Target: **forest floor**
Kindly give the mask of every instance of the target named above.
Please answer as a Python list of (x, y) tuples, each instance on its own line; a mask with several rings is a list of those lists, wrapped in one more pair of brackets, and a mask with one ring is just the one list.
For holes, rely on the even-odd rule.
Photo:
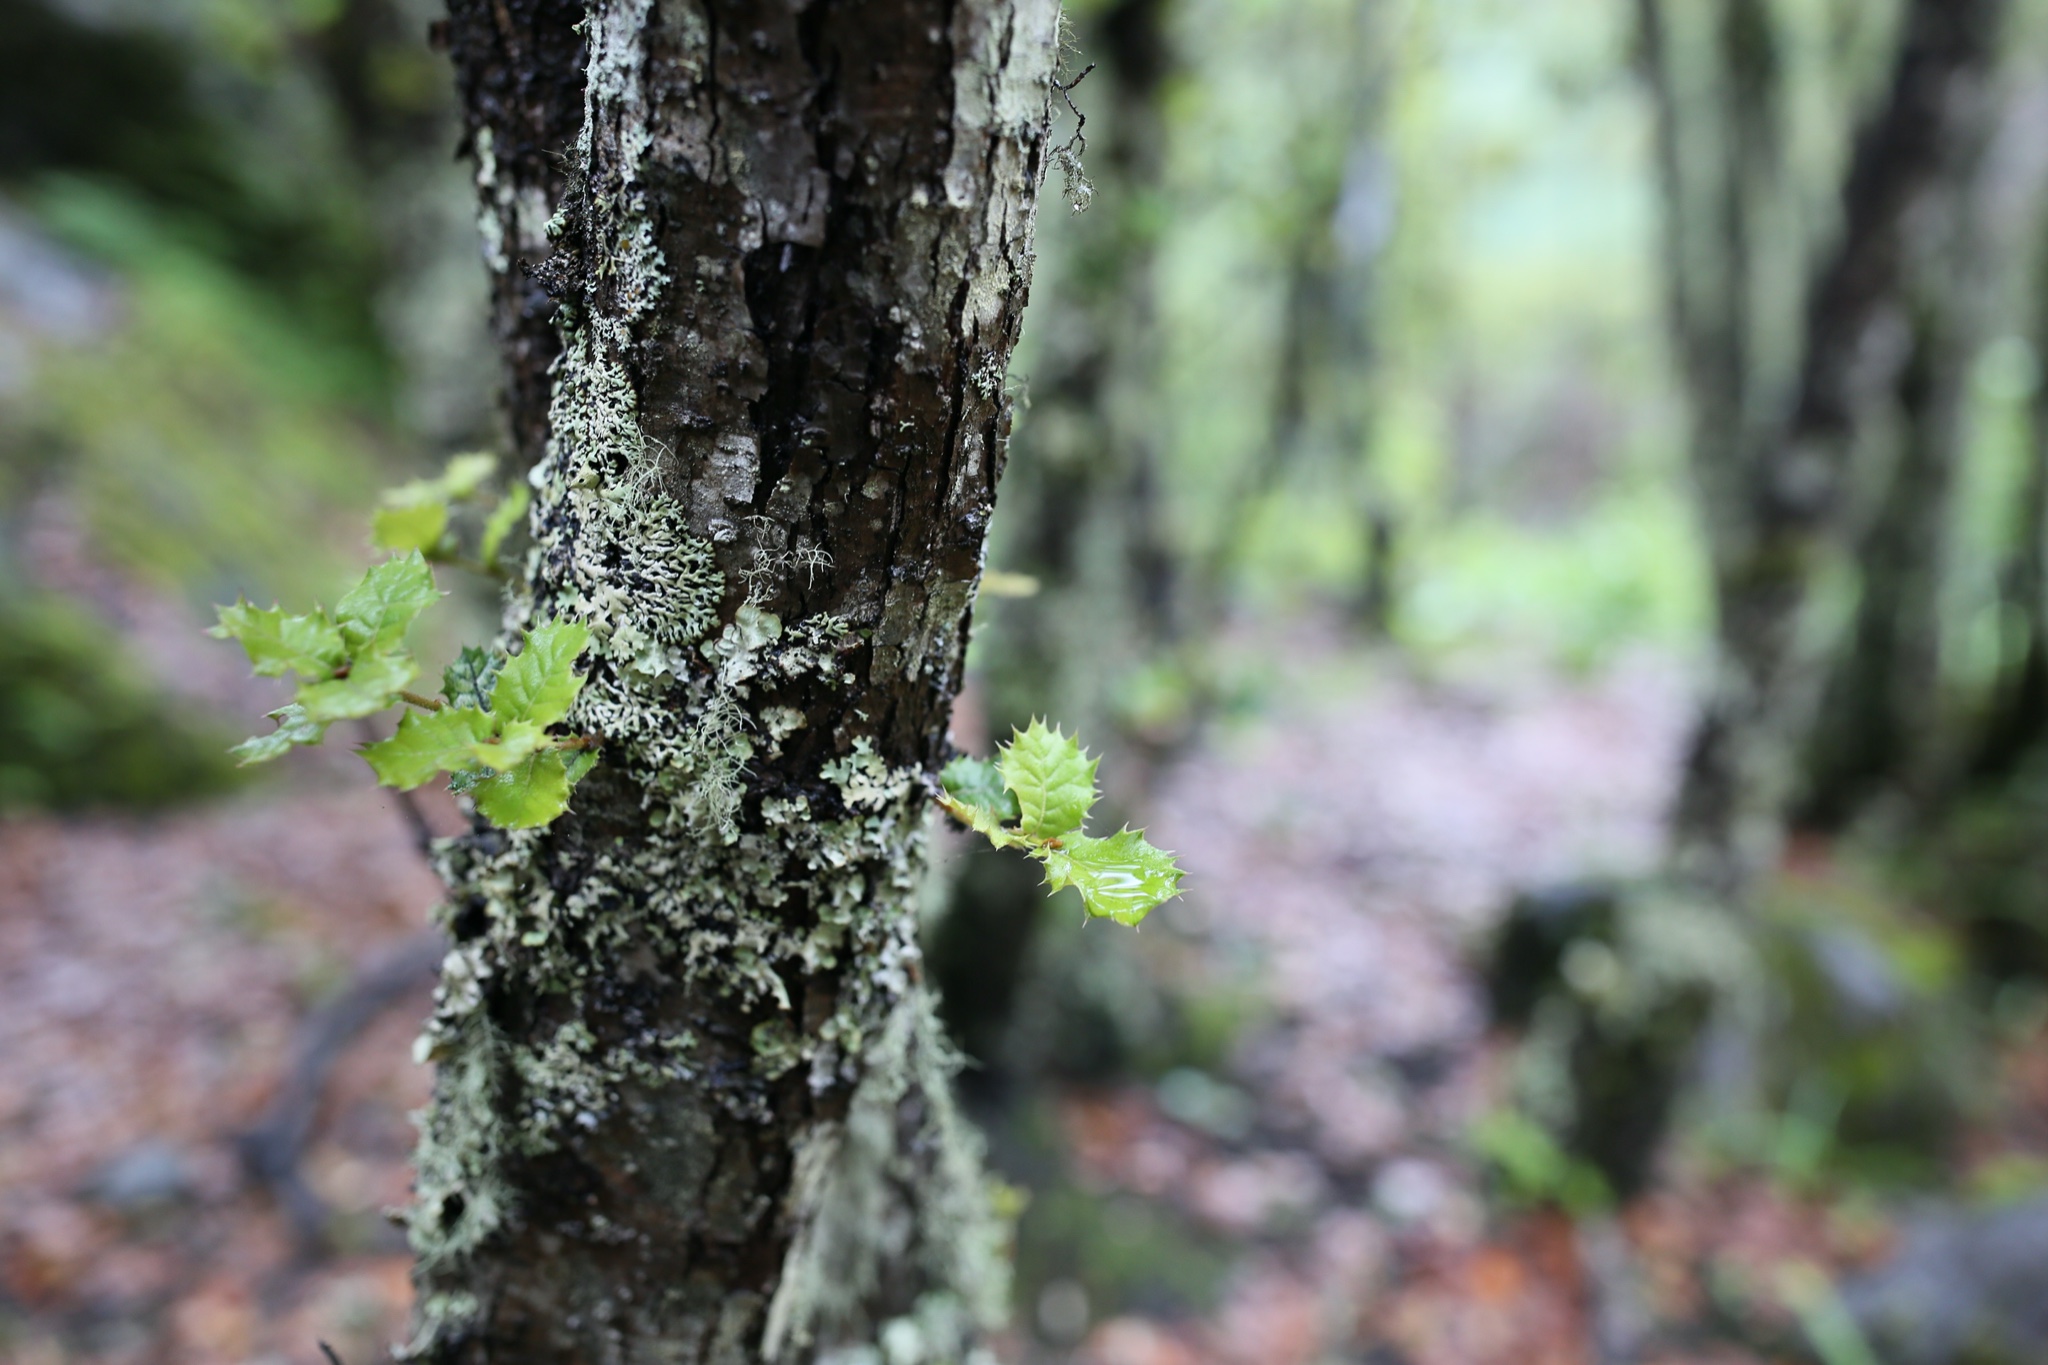
[[(1197, 1308), (1107, 1302), (1082, 1278), (1042, 1278), (1005, 1356), (1096, 1365), (1546, 1365), (1596, 1361), (1602, 1283), (1618, 1257), (1660, 1321), (1698, 1318), (1708, 1276), (1768, 1287), (1786, 1266), (1850, 1267), (1882, 1247), (1883, 1229), (1752, 1176), (1686, 1174), (1595, 1227), (1491, 1202), (1467, 1134), (1497, 1095), (1499, 1063), (1472, 968), (1476, 945), (1515, 887), (1567, 876), (1641, 869), (1652, 859), (1686, 711), (1684, 678), (1657, 660), (1626, 661), (1589, 680), (1502, 668), (1426, 681), (1354, 656), (1309, 653), (1286, 697), (1230, 724), (1165, 776), (1151, 820), (1154, 839), (1182, 851), (1191, 891), (1145, 928), (1143, 960), (1180, 994), (1234, 999), (1247, 1023), (1214, 1074), (1182, 1067), (1149, 1081), (1045, 1096), (1068, 1184), (1094, 1206), (1144, 1222), (1161, 1209), (1214, 1254), (1213, 1287)], [(321, 1340), (358, 1365), (403, 1335), (410, 1293), (402, 1241), (379, 1213), (406, 1198), (410, 1121), (428, 1088), (409, 1046), (430, 998), (420, 928), (437, 892), (400, 805), (343, 763), (316, 758), (274, 784), (205, 808), (156, 819), (18, 819), (0, 825), (0, 1356), (18, 1365), (315, 1362)], [(309, 1019), (332, 1022), (354, 1002), (365, 1013), (314, 1094), (295, 1097), (289, 1082)], [(301, 1101), (307, 1125), (290, 1180), (255, 1172), (246, 1137)], [(1671, 1348), (1655, 1365), (1729, 1365), (1763, 1359), (1729, 1347)]]

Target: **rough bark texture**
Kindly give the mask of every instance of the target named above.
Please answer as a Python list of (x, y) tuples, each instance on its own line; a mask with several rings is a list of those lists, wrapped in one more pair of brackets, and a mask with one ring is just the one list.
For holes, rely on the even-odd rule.
[(545, 455), (551, 367), (560, 349), (552, 300), (526, 267), (550, 255), (546, 228), (555, 207), (562, 203), (584, 113), (584, 0), (450, 0), (450, 17), (433, 34), (453, 60), (464, 123), (463, 150), (474, 161), (479, 202), (479, 226), (492, 285), (494, 329), (508, 370), (506, 411), (516, 464), (524, 470)]
[[(479, 831), (444, 849), (453, 950), (423, 1049), (439, 1063), (411, 1218), (420, 1300), (412, 1358), (465, 1362), (878, 1360), (957, 1361), (1006, 1292), (974, 1138), (959, 1122), (914, 939), (928, 785), (940, 761), (1010, 417), (1003, 380), (1025, 299), (1058, 20), (1054, 0), (597, 1), (581, 16), (503, 0), (457, 0), (451, 26), (479, 145), (487, 233), (513, 179), (521, 232), (538, 210), (504, 150), (512, 127), (544, 158), (581, 17), (581, 129), (546, 220), (556, 251), (534, 274), (561, 303), (527, 571), (507, 624), (573, 618), (594, 632), (574, 724), (604, 741), (568, 816), (537, 832)], [(524, 314), (506, 333), (515, 408), (533, 403)]]
[[(1039, 333), (1028, 379), (1029, 414), (1019, 428), (1017, 473), (1007, 488), (998, 567), (1034, 576), (1039, 590), (1030, 597), (995, 600), (984, 609), (979, 671), (992, 733), (1002, 738), (1035, 716), (1052, 716), (1096, 745), (1115, 740), (1113, 693), (1159, 646), (1171, 577), (1146, 468), (1157, 458), (1152, 229), (1146, 225), (1166, 151), (1160, 97), (1175, 62), (1166, 29), (1173, 0), (1117, 0), (1080, 24), (1063, 81), (1096, 67), (1070, 94), (1087, 121), (1086, 173), (1095, 180), (1091, 198), (1079, 187), (1040, 286), (1061, 300)], [(992, 1101), (1016, 1075), (1063, 1060), (1035, 1055), (1013, 1022), (1030, 974), (1057, 969), (1056, 948), (1040, 931), (1047, 899), (1037, 870), (1009, 854), (982, 847), (968, 852), (945, 911), (926, 940), (950, 1031), (978, 1064), (964, 1080), (974, 1100)], [(1128, 776), (1143, 766), (1120, 755), (1111, 765)]]

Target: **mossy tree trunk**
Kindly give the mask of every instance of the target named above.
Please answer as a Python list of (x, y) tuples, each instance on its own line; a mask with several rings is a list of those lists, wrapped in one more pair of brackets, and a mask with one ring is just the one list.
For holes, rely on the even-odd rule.
[[(772, 6), (733, 0), (452, 0), (448, 33), (467, 105), (489, 247), (503, 256), (499, 304), (516, 432), (543, 432), (529, 556), (506, 623), (574, 618), (595, 636), (573, 722), (602, 740), (602, 758), (564, 817), (539, 831), (474, 831), (444, 849), (451, 951), (423, 1049), (438, 1065), (410, 1218), (420, 1299), (411, 1358), (463, 1362), (810, 1360), (886, 1340), (889, 1360), (956, 1361), (1005, 1296), (1002, 1260), (972, 1137), (959, 1122), (913, 935), (928, 787), (939, 763), (1011, 415), (1003, 384), (1028, 282), (1058, 20), (1055, 0), (828, 0)], [(531, 276), (558, 304), (548, 391), (536, 386), (537, 307), (515, 275), (539, 223), (554, 250)]]
[(1881, 796), (1894, 795), (1917, 807), (1932, 796), (1941, 716), (1941, 593), (1964, 432), (1962, 418), (1968, 366), (1978, 339), (1968, 322), (1968, 280), (1950, 261), (1948, 269), (1925, 268), (1909, 306), (1909, 352), (1897, 380), (1897, 445), (1880, 507), (1854, 549), (1861, 592), (1853, 623), (1831, 661), (1819, 710), (1805, 743), (1801, 793), (1794, 814), (1798, 825), (1825, 831), (1841, 830)]
[[(1666, 250), (1676, 351), (1693, 409), (1692, 460), (1703, 511), (1719, 613), (1716, 666), (1686, 760), (1663, 877), (1645, 885), (1524, 898), (1511, 912), (1496, 975), (1496, 999), (1531, 996), (1530, 1095), (1573, 1154), (1595, 1165), (1624, 1199), (1644, 1187), (1682, 1081), (1716, 1015), (1730, 1023), (1730, 1042), (1745, 1041), (1760, 987), (1750, 903), (1774, 860), (1831, 641), (1819, 589), (1829, 575), (1850, 569), (1863, 419), (1890, 377), (1872, 373), (1870, 340), (1885, 313), (1903, 307), (1908, 220), (1932, 195), (1958, 182), (1952, 172), (1978, 133), (2005, 0), (1908, 0), (1886, 90), (1853, 143), (1834, 240), (1809, 259), (1784, 241), (1795, 224), (1778, 155), (1786, 83), (1769, 0), (1690, 5), (1639, 0), (1642, 49), (1657, 107), (1657, 155), (1666, 198)], [(1803, 318), (1775, 315), (1772, 306), (1790, 270), (1804, 292)]]
[[(1674, 306), (1695, 414), (1695, 468), (1704, 493), (1719, 615), (1717, 670), (1692, 743), (1675, 818), (1674, 864), (1682, 877), (1714, 895), (1738, 900), (1775, 855), (1802, 737), (1816, 700), (1826, 641), (1813, 612), (1816, 584), (1846, 557), (1860, 422), (1873, 397), (1868, 339), (1883, 313), (1902, 304), (1908, 217), (1930, 192), (1954, 181), (1953, 168), (1983, 128), (1989, 74), (2006, 5), (2000, 0), (1911, 0), (1901, 17), (1901, 40), (1885, 97), (1854, 143), (1835, 240), (1808, 273), (1801, 341), (1781, 386), (1755, 354), (1759, 338), (1748, 312), (1767, 282), (1749, 254), (1768, 222), (1753, 197), (1773, 127), (1757, 113), (1772, 107), (1770, 14), (1758, 0), (1729, 0), (1723, 32), (1727, 125), (1719, 161), (1708, 176), (1687, 175), (1686, 146), (1699, 136), (1680, 119), (1662, 134), (1673, 223)], [(1722, 246), (1712, 253), (1685, 239), (1692, 179), (1708, 179)]]

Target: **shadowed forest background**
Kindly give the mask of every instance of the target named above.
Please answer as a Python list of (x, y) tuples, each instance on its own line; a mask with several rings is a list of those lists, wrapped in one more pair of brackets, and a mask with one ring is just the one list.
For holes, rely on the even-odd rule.
[[(971, 753), (1044, 715), (1103, 751), (1107, 805), (1182, 858), (1188, 891), (1130, 934), (948, 828), (926, 894), (924, 950), (1016, 1228), (1016, 1310), (997, 1359), (1094, 1365), (2015, 1364), (2048, 1359), (2048, 283), (2048, 6), (2034, 0), (1076, 0), (1056, 134), (1076, 155), (1046, 187), (1026, 333), (1007, 382), (1019, 408), (953, 737)], [(361, 569), (378, 494), (471, 449), (509, 454), (474, 206), (433, 0), (0, 0), (0, 1357), (11, 1362), (313, 1362), (321, 1340), (358, 1365), (405, 1335), (410, 1255), (382, 1210), (402, 1203), (426, 1070), (411, 1059), (441, 953), (422, 841), (463, 825), (454, 797), (381, 791), (343, 744), (250, 775), (225, 754), (284, 694), (203, 632), (215, 602), (330, 599)], [(494, 594), (458, 582), (427, 657), (492, 630)]]

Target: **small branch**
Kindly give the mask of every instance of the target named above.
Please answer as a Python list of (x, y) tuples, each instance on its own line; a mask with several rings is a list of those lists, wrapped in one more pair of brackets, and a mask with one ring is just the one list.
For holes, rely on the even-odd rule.
[(445, 709), (442, 701), (406, 690), (400, 690), (397, 694), (402, 701), (421, 710), (431, 713)]

